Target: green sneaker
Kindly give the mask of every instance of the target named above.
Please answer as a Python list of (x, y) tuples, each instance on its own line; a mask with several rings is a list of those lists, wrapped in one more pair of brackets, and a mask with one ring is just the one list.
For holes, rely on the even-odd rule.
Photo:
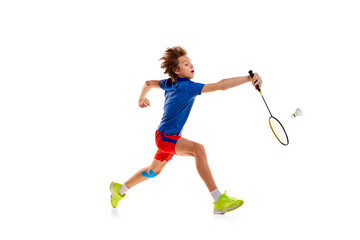
[(243, 200), (239, 200), (235, 198), (231, 197), (228, 197), (226, 194), (226, 190), (225, 193), (220, 196), (219, 200), (215, 203), (213, 203), (214, 205), (214, 214), (223, 214), (227, 212), (232, 211), (238, 208), (243, 205), (244, 201)]
[(127, 195), (125, 193), (122, 197), (118, 192), (121, 186), (121, 184), (115, 182), (111, 182), (110, 186), (111, 196), (110, 198), (112, 207), (115, 208), (116, 208), (119, 201)]

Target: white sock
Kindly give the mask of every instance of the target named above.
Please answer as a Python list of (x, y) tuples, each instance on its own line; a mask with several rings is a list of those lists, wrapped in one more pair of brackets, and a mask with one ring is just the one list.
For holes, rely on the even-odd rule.
[(213, 198), (215, 203), (216, 203), (221, 195), (222, 195), (219, 189), (218, 188), (214, 190), (211, 192), (211, 194)]
[(129, 190), (125, 183), (125, 181), (121, 186), (118, 192), (120, 192), (118, 193), (122, 196)]

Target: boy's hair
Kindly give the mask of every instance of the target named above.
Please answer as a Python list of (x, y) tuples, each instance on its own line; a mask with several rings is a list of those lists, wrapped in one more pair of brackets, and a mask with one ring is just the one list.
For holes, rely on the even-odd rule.
[(185, 49), (179, 46), (175, 46), (171, 48), (167, 48), (162, 58), (158, 59), (163, 61), (160, 67), (164, 69), (164, 73), (169, 75), (171, 78), (173, 82), (177, 82), (177, 79), (178, 77), (175, 71), (178, 67), (179, 63), (178, 58), (182, 56), (187, 55), (187, 53)]

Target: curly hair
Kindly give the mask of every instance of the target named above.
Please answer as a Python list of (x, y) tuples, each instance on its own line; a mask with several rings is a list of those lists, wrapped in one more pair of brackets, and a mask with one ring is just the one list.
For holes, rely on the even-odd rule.
[(174, 46), (176, 47), (168, 48), (166, 50), (162, 58), (158, 59), (163, 61), (160, 67), (164, 69), (164, 73), (169, 75), (171, 78), (173, 82), (177, 82), (177, 78), (178, 78), (177, 74), (175, 72), (178, 68), (179, 63), (178, 58), (182, 56), (187, 55), (187, 51), (183, 48), (179, 46)]

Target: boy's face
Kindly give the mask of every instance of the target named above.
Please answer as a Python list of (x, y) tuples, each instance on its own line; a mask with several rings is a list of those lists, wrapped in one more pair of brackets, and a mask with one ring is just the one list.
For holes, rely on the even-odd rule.
[(194, 66), (193, 66), (191, 61), (190, 58), (185, 55), (178, 58), (179, 62), (178, 68), (175, 72), (178, 76), (178, 77), (182, 78), (186, 78), (191, 79), (194, 77)]

